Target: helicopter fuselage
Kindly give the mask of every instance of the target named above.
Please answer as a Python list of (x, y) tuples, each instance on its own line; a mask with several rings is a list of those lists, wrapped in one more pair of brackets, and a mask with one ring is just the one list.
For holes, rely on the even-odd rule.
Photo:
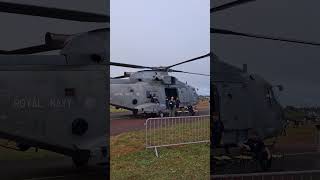
[[(141, 113), (155, 113), (157, 114), (166, 110), (166, 98), (179, 98), (180, 102), (180, 107), (191, 105), (195, 105), (198, 100), (198, 96), (195, 89), (191, 86), (178, 80), (174, 76), (169, 76), (167, 72), (147, 71), (141, 71), (131, 74), (130, 79), (111, 79), (110, 94), (110, 104), (120, 108), (128, 109), (134, 112)], [(156, 97), (158, 103), (152, 102), (152, 97)]]
[(249, 130), (253, 130), (257, 132), (261, 139), (266, 139), (280, 135), (286, 123), (283, 114), (283, 110), (278, 100), (275, 96), (274, 91), (275, 87), (258, 75), (248, 73), (236, 67), (220, 61), (213, 61), (214, 70), (213, 73), (214, 77), (212, 80), (212, 86), (214, 91), (214, 111), (219, 112), (219, 117), (224, 124), (225, 128), (223, 139), (224, 144), (236, 144), (247, 140)]

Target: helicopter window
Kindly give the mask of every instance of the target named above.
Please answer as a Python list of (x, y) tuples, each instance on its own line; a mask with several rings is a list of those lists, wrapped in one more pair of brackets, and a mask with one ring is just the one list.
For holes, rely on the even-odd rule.
[(141, 81), (143, 80), (139, 78), (138, 81), (142, 82)]
[(132, 104), (136, 105), (138, 103), (137, 99), (133, 99)]
[(171, 77), (171, 84), (176, 84), (176, 78), (175, 77)]

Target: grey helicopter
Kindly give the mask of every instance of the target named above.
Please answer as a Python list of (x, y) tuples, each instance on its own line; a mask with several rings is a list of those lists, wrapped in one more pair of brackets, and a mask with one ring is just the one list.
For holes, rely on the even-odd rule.
[(132, 111), (134, 115), (143, 114), (149, 116), (165, 116), (169, 115), (169, 111), (167, 102), (171, 97), (178, 98), (180, 102), (180, 107), (191, 107), (198, 103), (198, 94), (195, 88), (183, 82), (180, 81), (175, 77), (168, 74), (174, 72), (182, 73), (205, 76), (210, 76), (206, 74), (196, 73), (171, 69), (173, 67), (190, 62), (202, 59), (210, 56), (211, 53), (191, 59), (172, 65), (164, 67), (151, 67), (128, 64), (110, 62), (110, 65), (130, 68), (145, 69), (150, 69), (130, 73), (126, 72), (121, 76), (111, 78), (110, 83), (110, 104), (118, 108), (126, 109)]
[[(212, 118), (220, 119), (223, 123), (225, 128), (221, 146), (211, 146), (212, 150), (217, 147), (238, 147), (239, 144), (244, 142), (249, 138), (249, 132), (255, 131), (259, 138), (263, 140), (280, 136), (288, 124), (284, 115), (284, 110), (278, 98), (276, 97), (277, 91), (283, 91), (283, 85), (274, 85), (259, 75), (248, 71), (248, 65), (244, 64), (242, 68), (229, 64), (219, 59), (218, 55), (212, 52), (211, 61), (211, 94), (214, 100), (210, 104), (212, 112), (218, 116)], [(226, 36), (236, 36), (246, 38), (251, 38), (278, 41), (290, 43), (294, 43), (313, 46), (320, 46), (320, 43), (300, 40), (269, 36), (250, 33), (239, 32), (231, 30), (214, 28), (212, 26), (210, 29), (211, 34), (216, 34)], [(211, 14), (219, 12), (254, 1), (256, 0), (237, 0), (210, 9)], [(266, 166), (266, 159), (260, 159), (260, 165), (265, 170), (271, 166)], [(210, 129), (215, 129), (212, 125)]]
[[(109, 156), (107, 138), (108, 128), (108, 101), (109, 95), (107, 85), (109, 81), (109, 68), (107, 64), (110, 56), (109, 39), (109, 28), (104, 28), (71, 35), (45, 33), (45, 43), (38, 45), (11, 50), (0, 50), (0, 108), (0, 138), (13, 142), (9, 147), (4, 143), (1, 147), (17, 150), (25, 151), (32, 147), (47, 150), (65, 155), (71, 158), (76, 166), (81, 166), (89, 164), (104, 164), (108, 162)], [(65, 20), (83, 22), (105, 23), (106, 27), (110, 21), (109, 15), (91, 13), (71, 10), (45, 7), (5, 2), (0, 2), (0, 12)], [(43, 55), (37, 54), (56, 50), (60, 50), (58, 55)]]

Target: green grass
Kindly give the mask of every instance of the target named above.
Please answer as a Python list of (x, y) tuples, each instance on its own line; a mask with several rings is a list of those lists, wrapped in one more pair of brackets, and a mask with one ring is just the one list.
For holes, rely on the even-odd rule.
[[(145, 149), (145, 131), (138, 131), (136, 132), (124, 133), (117, 136), (111, 137), (111, 179), (165, 179), (209, 179), (210, 173), (210, 148), (209, 144), (194, 144), (171, 147), (164, 147), (158, 148), (159, 158), (156, 157), (153, 149)], [(169, 134), (173, 133), (172, 129), (168, 129)]]
[(283, 144), (302, 143), (313, 143), (315, 142), (316, 134), (316, 129), (314, 125), (305, 125), (295, 128), (290, 125), (287, 129), (287, 136), (283, 136), (279, 138), (279, 143)]

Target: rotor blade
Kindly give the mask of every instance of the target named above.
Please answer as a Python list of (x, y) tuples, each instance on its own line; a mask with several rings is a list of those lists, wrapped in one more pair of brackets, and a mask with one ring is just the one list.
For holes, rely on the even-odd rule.
[(106, 15), (79, 11), (62, 9), (45, 7), (38, 6), (32, 5), (27, 5), (14, 3), (4, 2), (0, 2), (0, 12), (19, 14), (34, 16), (38, 16), (43, 17), (60, 19), (77, 21), (84, 22), (97, 22), (101, 23), (110, 22), (110, 17)]
[(294, 43), (309, 45), (320, 46), (320, 43), (316, 42), (306, 41), (294, 39), (285, 38), (270, 36), (260, 35), (248, 33), (237, 32), (223, 29), (219, 29), (211, 28), (210, 31), (212, 33), (219, 34), (230, 35), (246, 37), (254, 38), (259, 39), (273, 40), (278, 41)]
[(210, 13), (212, 13), (224, 10), (240, 5), (251, 2), (255, 1), (257, 0), (238, 0), (231, 2), (215, 7), (214, 7), (210, 9)]
[(175, 66), (190, 62), (200, 59), (207, 57), (208, 57), (212, 54), (211, 53), (207, 53), (209, 54), (206, 54), (202, 56), (197, 57), (192, 59), (187, 60), (173, 65), (165, 67), (165, 70), (167, 70)]
[(153, 67), (142, 66), (138, 65), (128, 64), (122, 63), (110, 62), (109, 65), (123, 67), (131, 68), (146, 69), (153, 69)]
[(44, 45), (40, 45), (28, 47), (19, 49), (6, 51), (7, 50), (0, 50), (0, 54), (6, 55), (21, 54), (31, 54), (44, 52), (49, 51), (58, 50), (62, 48), (60, 47), (55, 47), (49, 46), (46, 44), (42, 44)]
[(207, 74), (196, 73), (183, 71), (177, 70), (173, 70), (171, 69), (167, 72), (176, 72), (189, 74), (198, 75), (207, 76), (211, 76)]

